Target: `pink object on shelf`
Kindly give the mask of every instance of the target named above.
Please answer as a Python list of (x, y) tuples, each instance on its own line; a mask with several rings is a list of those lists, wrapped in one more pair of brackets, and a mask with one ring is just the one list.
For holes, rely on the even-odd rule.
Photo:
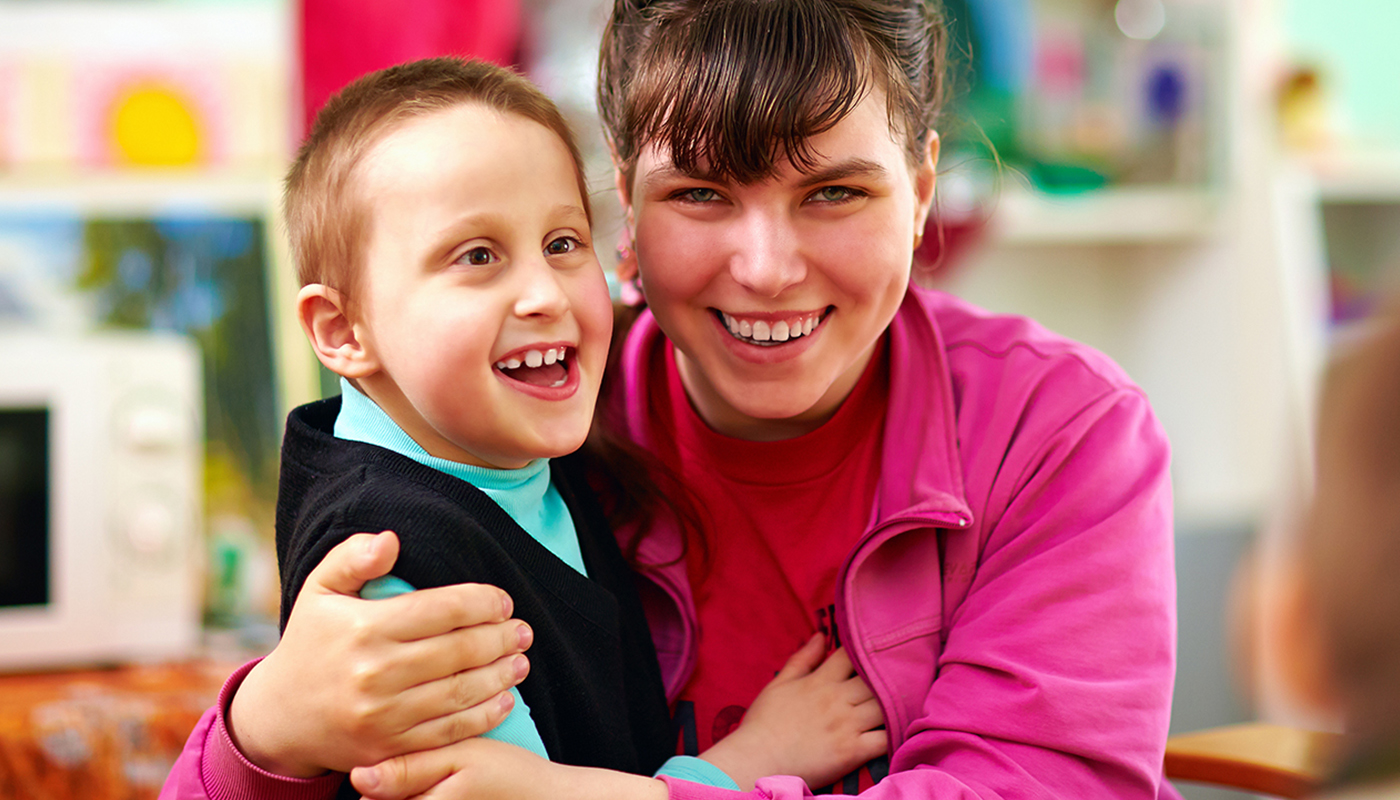
[(300, 11), (301, 30), (302, 132), (308, 131), (316, 113), (333, 94), (363, 74), (407, 61), (442, 55), (463, 55), (506, 65), (514, 64), (523, 30), (519, 0), (302, 0)]

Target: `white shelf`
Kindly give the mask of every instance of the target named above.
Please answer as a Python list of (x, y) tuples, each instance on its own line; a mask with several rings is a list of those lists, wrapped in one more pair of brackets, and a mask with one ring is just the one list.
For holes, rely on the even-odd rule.
[(266, 216), (275, 215), (280, 189), (280, 174), (251, 172), (172, 171), (113, 172), (102, 174), (41, 173), (37, 172), (0, 173), (0, 213), (14, 214), (53, 213), (76, 213), (86, 215), (133, 216), (189, 215), (193, 214)]
[(989, 227), (998, 241), (1011, 244), (1148, 244), (1195, 240), (1210, 236), (1217, 231), (1220, 203), (1215, 194), (1205, 188), (1166, 186), (1118, 187), (1090, 191), (1076, 195), (1051, 195), (1020, 187), (1012, 187), (1004, 190), (992, 212)]
[(1374, 152), (1339, 155), (1317, 156), (1309, 159), (1309, 169), (1316, 178), (1322, 201), (1330, 203), (1378, 203), (1383, 204), (1400, 203), (1400, 151), (1374, 151)]

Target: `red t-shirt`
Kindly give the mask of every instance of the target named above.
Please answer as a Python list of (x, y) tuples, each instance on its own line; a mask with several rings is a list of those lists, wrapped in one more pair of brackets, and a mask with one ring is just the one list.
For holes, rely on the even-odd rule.
[[(711, 430), (692, 408), (681, 384), (672, 349), (667, 346), (665, 395), (653, 398), (655, 441), (671, 443), (657, 453), (694, 493), (704, 519), (708, 548), (690, 547), (686, 562), (699, 620), (698, 660), (693, 676), (681, 692), (674, 714), (680, 754), (697, 755), (736, 728), (747, 707), (785, 662), (818, 629), (827, 634), (828, 652), (839, 645), (839, 633), (833, 624), (836, 581), (840, 569), (870, 521), (880, 468), (881, 442), (888, 397), (888, 367), (883, 339), (861, 379), (836, 414), (817, 430), (790, 440), (757, 443), (728, 437)], [(848, 794), (867, 787), (889, 771), (884, 757), (852, 774), (832, 788)]]

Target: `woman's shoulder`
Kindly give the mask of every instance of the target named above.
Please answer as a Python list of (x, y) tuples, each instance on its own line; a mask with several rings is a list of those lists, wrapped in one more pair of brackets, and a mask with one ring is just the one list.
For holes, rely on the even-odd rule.
[(915, 324), (927, 322), (941, 340), (950, 373), (955, 381), (990, 377), (996, 375), (1038, 382), (1049, 379), (1083, 384), (1084, 391), (1139, 390), (1126, 372), (1109, 357), (1095, 348), (1051, 331), (1029, 317), (989, 311), (950, 294), (932, 289), (910, 287), (912, 306), (920, 312), (913, 315)]

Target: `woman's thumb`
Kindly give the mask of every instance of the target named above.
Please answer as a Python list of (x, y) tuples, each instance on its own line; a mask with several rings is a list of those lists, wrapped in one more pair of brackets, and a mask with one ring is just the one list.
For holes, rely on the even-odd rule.
[(391, 530), (376, 534), (364, 533), (352, 535), (332, 549), (309, 575), (306, 582), (308, 589), (337, 594), (358, 595), (365, 582), (386, 575), (391, 570), (397, 558), (399, 547), (397, 536)]

